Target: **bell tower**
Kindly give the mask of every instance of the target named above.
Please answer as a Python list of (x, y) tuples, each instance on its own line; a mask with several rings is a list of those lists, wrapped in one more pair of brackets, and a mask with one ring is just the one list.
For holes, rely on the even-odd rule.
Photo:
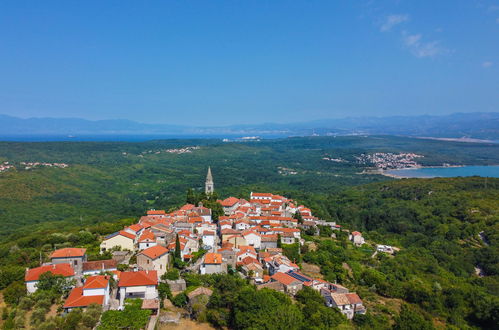
[(211, 170), (211, 169), (209, 166), (208, 170), (205, 183), (205, 193), (208, 195), (213, 193), (214, 191), (214, 184), (212, 175)]

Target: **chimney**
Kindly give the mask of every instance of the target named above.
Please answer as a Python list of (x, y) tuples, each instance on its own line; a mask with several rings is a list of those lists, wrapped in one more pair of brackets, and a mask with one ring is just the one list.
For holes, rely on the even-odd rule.
[(56, 265), (54, 264), (52, 265), (54, 270), (56, 269)]

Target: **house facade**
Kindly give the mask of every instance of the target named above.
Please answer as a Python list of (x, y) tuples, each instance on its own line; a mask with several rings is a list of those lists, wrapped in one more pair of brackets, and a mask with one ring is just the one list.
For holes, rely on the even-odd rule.
[(152, 271), (144, 270), (145, 271), (129, 272), (122, 272), (118, 283), (119, 293), (118, 295), (120, 308), (123, 308), (125, 299), (131, 298), (148, 299), (158, 299), (158, 293), (157, 289), (158, 279), (157, 271)]
[(70, 312), (76, 308), (85, 308), (92, 304), (98, 304), (106, 307), (109, 303), (110, 295), (110, 276), (97, 275), (88, 277), (82, 287), (73, 288), (63, 307), (66, 312)]
[(157, 245), (143, 250), (137, 254), (137, 263), (138, 267), (142, 270), (157, 271), (158, 277), (161, 277), (167, 271), (169, 263), (169, 251), (165, 247)]
[(71, 265), (72, 264), (66, 263), (61, 263), (59, 264), (47, 265), (30, 269), (27, 269), (25, 275), (25, 282), (28, 294), (34, 293), (37, 289), (37, 284), (41, 275), (48, 272), (52, 273), (54, 275), (60, 275), (68, 279), (74, 278), (75, 274), (74, 270)]
[(76, 275), (81, 275), (83, 271), (83, 263), (87, 261), (86, 249), (80, 248), (64, 248), (53, 251), (50, 256), (52, 264), (70, 264), (74, 270)]
[(218, 253), (206, 253), (202, 264), (200, 268), (200, 273), (203, 274), (209, 274), (220, 273), (224, 272), (224, 270), (222, 266), (222, 255)]
[(114, 248), (118, 248), (122, 250), (134, 251), (135, 245), (135, 240), (136, 236), (128, 232), (124, 231), (120, 231), (107, 236), (100, 245), (101, 252), (105, 252)]

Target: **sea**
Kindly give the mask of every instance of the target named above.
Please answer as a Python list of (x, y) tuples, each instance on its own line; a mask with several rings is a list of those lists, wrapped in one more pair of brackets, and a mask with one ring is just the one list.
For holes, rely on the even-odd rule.
[(499, 165), (494, 165), (490, 166), (473, 166), (451, 167), (431, 167), (408, 169), (394, 169), (385, 171), (385, 173), (402, 178), (423, 178), (446, 177), (466, 177), (473, 176), (490, 177), (499, 178)]

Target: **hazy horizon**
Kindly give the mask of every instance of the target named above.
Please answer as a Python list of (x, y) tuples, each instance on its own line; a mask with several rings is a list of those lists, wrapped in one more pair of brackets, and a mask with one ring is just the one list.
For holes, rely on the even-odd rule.
[(307, 121), (353, 117), (373, 117), (425, 115), (499, 111), (497, 92), (499, 85), (499, 1), (471, 1), (407, 2), (394, 0), (333, 3), (329, 1), (233, 2), (180, 1), (136, 3), (120, 1), (55, 2), (5, 1), (0, 4), (0, 113), (20, 118), (41, 117), (99, 120), (127, 119), (137, 122), (197, 126), (219, 126), (273, 123), (287, 124)]

